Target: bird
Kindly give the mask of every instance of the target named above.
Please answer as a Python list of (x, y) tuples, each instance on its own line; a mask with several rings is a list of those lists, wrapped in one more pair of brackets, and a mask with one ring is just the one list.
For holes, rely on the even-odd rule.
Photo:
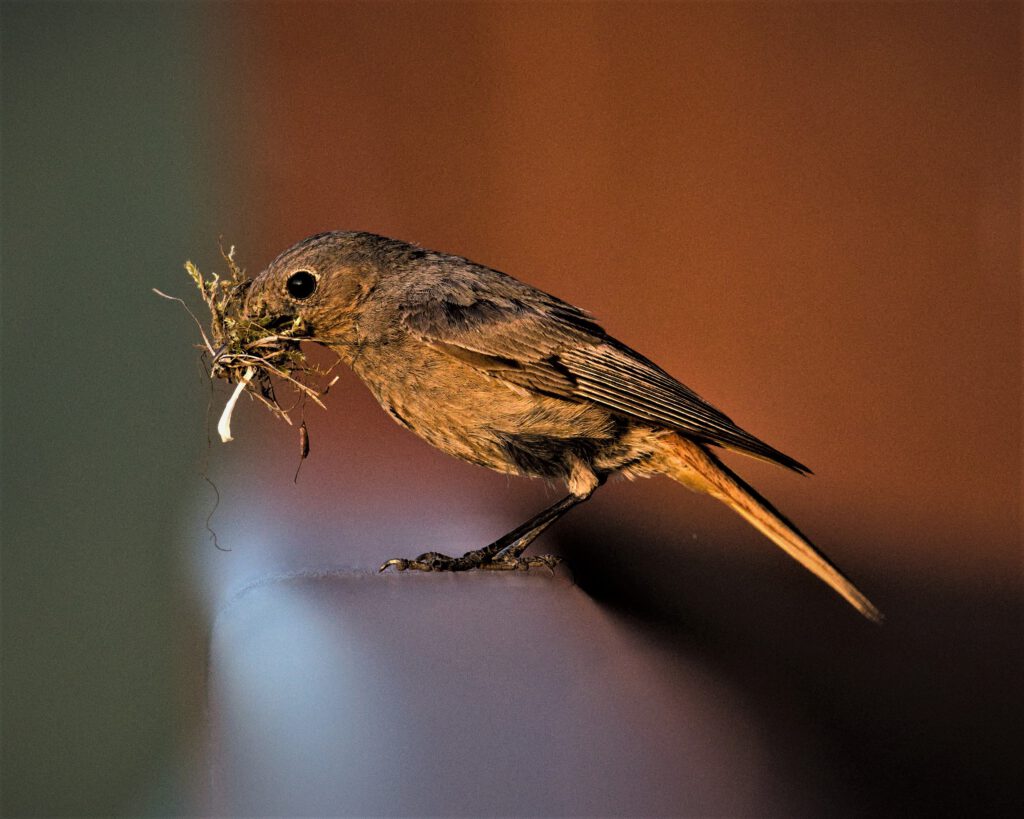
[(568, 511), (587, 500), (614, 474), (632, 478), (663, 475), (725, 504), (871, 620), (881, 622), (881, 612), (828, 557), (752, 487), (723, 463), (714, 449), (733, 450), (805, 475), (810, 469), (751, 434), (653, 362), (608, 334), (588, 312), (504, 273), (468, 259), (368, 232), (332, 231), (309, 236), (281, 253), (247, 285), (243, 313), (304, 330), (304, 337), (326, 346), (354, 371), (393, 420), (448, 455), (504, 473), (565, 482), (568, 494), (491, 544), (456, 557), (434, 552), (386, 561), (379, 570), (460, 571), (471, 569), (511, 570), (554, 565), (559, 558), (523, 554), (531, 542)]

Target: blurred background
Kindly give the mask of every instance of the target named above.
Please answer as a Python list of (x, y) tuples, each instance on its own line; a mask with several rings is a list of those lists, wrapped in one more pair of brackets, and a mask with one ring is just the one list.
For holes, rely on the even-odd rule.
[[(219, 235), (253, 274), (292, 242), (324, 229), (365, 229), (466, 256), (510, 273), (593, 312), (610, 332), (666, 368), (749, 430), (813, 468), (811, 480), (735, 457), (730, 462), (844, 567), (889, 617), (874, 629), (731, 513), (666, 481), (611, 483), (537, 545), (568, 556), (577, 585), (622, 627), (721, 680), (772, 756), (781, 757), (835, 814), (1001, 814), (1021, 805), (1022, 714), (1021, 393), (1021, 6), (1016, 3), (551, 3), (2, 3), (2, 19), (2, 794), (3, 815), (163, 815), (202, 812), (205, 660), (213, 617), (238, 590), (270, 573), (321, 567), (367, 567), (432, 546), (455, 552), (487, 543), (552, 500), (557, 489), (454, 462), (394, 425), (349, 372), (331, 392), (328, 410), (309, 412), (312, 454), (293, 483), (299, 448), (294, 431), (243, 401), (230, 447), (206, 442), (227, 390), (210, 387), (197, 362), (196, 332), (184, 310), (151, 294), (153, 286), (200, 306), (181, 263), (222, 271)], [(203, 525), (215, 502), (205, 470), (221, 494), (210, 523), (229, 552), (215, 550)]]

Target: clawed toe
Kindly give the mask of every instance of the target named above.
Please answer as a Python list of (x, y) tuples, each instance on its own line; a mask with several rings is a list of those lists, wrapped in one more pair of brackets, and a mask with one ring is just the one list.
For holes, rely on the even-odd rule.
[(553, 573), (555, 567), (562, 559), (553, 555), (545, 555), (521, 557), (505, 556), (493, 557), (484, 550), (478, 550), (459, 557), (453, 557), (435, 552), (428, 552), (411, 559), (391, 559), (384, 562), (377, 571), (384, 572), (391, 567), (401, 572), (409, 570), (427, 572), (464, 571), (476, 568), (495, 571), (527, 571), (532, 568), (544, 567)]
[(535, 556), (515, 557), (500, 557), (486, 563), (481, 564), (479, 568), (487, 570), (504, 571), (528, 571), (532, 568), (543, 567), (554, 573), (554, 569), (563, 559), (554, 555), (539, 555)]
[(391, 559), (382, 564), (378, 571), (383, 572), (392, 567), (400, 571), (412, 570), (419, 571), (447, 571), (458, 570), (456, 564), (462, 559), (452, 557), (435, 552), (426, 552), (412, 559)]

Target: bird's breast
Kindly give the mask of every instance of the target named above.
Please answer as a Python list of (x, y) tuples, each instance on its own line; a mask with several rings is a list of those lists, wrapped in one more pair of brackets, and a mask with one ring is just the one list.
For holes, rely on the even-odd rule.
[(594, 450), (617, 435), (616, 423), (609, 413), (593, 405), (577, 403), (525, 390), (426, 345), (409, 343), (364, 350), (352, 365), (385, 410), (397, 422), (442, 451), (459, 458), (504, 472), (551, 476), (560, 475), (562, 468), (559, 453), (565, 449)]

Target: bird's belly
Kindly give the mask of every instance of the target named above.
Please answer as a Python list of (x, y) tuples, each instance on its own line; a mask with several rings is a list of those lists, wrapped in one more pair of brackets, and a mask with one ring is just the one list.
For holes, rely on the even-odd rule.
[(396, 367), (385, 362), (374, 368), (364, 363), (356, 369), (385, 410), (399, 423), (437, 448), (460, 459), (508, 473), (561, 477), (565, 474), (568, 453), (590, 461), (603, 444), (613, 442), (621, 424), (602, 408), (527, 391), (446, 357), (440, 360), (432, 356), (420, 356), (416, 367)]

